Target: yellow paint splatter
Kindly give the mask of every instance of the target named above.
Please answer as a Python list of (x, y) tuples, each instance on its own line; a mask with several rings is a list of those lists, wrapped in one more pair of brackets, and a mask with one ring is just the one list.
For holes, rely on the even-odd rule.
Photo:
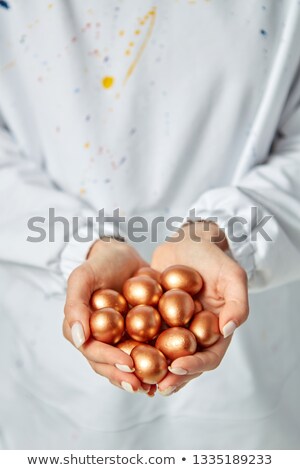
[(110, 76), (107, 76), (102, 79), (102, 84), (103, 88), (107, 89), (111, 88), (114, 84), (114, 77)]
[(17, 61), (13, 60), (4, 65), (4, 67), (0, 70), (3, 72), (12, 68), (15, 67), (16, 63), (16, 62)]
[(83, 188), (80, 188), (80, 194), (81, 196), (85, 194), (86, 192), (87, 191)]
[(132, 40), (129, 44), (130, 47), (133, 47), (134, 46), (134, 42)]
[(49, 5), (48, 3), (48, 8), (49, 10), (53, 8), (53, 4), (51, 2)]
[(125, 34), (124, 30), (120, 30), (119, 32), (119, 36), (124, 36)]
[(129, 56), (131, 53), (131, 52), (128, 48), (125, 52), (125, 55)]
[(87, 142), (84, 144), (84, 148), (87, 149), (91, 148), (90, 147), (90, 143), (88, 142)]
[[(156, 8), (152, 8), (148, 13), (150, 19), (149, 20), (149, 26), (147, 32), (143, 41), (137, 52), (137, 53), (134, 59), (130, 65), (128, 69), (124, 79), (123, 84), (125, 86), (129, 78), (132, 74), (139, 62), (148, 43), (151, 37), (155, 23), (156, 17)], [(140, 30), (135, 30), (135, 34), (138, 35), (140, 34)]]

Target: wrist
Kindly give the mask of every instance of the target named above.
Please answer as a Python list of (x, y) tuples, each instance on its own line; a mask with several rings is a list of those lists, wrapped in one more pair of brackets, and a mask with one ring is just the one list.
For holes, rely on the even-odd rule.
[(190, 221), (185, 224), (182, 228), (186, 236), (193, 240), (200, 242), (208, 242), (212, 243), (216, 245), (223, 251), (227, 251), (229, 248), (228, 242), (225, 233), (215, 222), (207, 220), (202, 220), (196, 222)]

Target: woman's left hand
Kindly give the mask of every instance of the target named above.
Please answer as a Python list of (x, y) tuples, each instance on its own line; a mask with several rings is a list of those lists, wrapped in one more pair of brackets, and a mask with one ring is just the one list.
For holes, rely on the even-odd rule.
[(205, 372), (217, 368), (221, 362), (230, 343), (233, 331), (247, 319), (249, 311), (248, 302), (247, 275), (243, 269), (225, 253), (228, 246), (223, 232), (213, 223), (199, 222), (193, 225), (193, 234), (202, 239), (196, 241), (188, 225), (183, 228), (184, 238), (180, 241), (166, 242), (158, 247), (153, 254), (152, 267), (158, 271), (162, 271), (169, 266), (177, 264), (187, 265), (199, 271), (204, 281), (204, 285), (198, 296), (203, 308), (219, 315), (219, 327), (222, 334), (221, 338), (212, 346), (191, 356), (182, 357), (173, 361), (169, 368), (170, 372), (158, 385), (158, 390), (166, 396), (176, 392), (190, 381)]

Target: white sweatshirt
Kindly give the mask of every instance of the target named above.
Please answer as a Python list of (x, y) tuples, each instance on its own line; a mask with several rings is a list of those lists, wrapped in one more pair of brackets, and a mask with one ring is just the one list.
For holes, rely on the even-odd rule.
[[(225, 0), (173, 0), (167, 1), (125, 0), (15, 1), (0, 7), (0, 267), (1, 283), (0, 376), (5, 378), (5, 386), (0, 389), (0, 445), (5, 448), (296, 448), (299, 444), (300, 429), (299, 390), (299, 346), (300, 212), (300, 2), (296, 0)], [(185, 216), (192, 207), (201, 218), (216, 217), (228, 233), (228, 220), (236, 215), (249, 222), (239, 232), (248, 236), (242, 243), (230, 242), (231, 254), (247, 270), (251, 292), (251, 319), (237, 333), (220, 368), (201, 377), (171, 399), (127, 396), (90, 371), (84, 359), (60, 336), (66, 276), (83, 260), (91, 243), (64, 242), (62, 225), (56, 224), (55, 242), (28, 243), (30, 217), (44, 217), (46, 229), (50, 208), (55, 208), (56, 216), (78, 217), (84, 230), (87, 216), (95, 216), (102, 207), (109, 216), (116, 207), (127, 217), (140, 214), (150, 221), (157, 216)], [(251, 207), (258, 207), (259, 218), (273, 216), (264, 227), (273, 241), (251, 236), (256, 229), (250, 219)], [(149, 241), (135, 246), (149, 259), (154, 246)]]

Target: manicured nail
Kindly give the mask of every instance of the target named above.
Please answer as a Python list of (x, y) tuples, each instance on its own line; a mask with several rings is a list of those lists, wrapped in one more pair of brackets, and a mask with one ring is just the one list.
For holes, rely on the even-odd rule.
[(176, 389), (176, 387), (174, 386), (170, 386), (165, 389), (163, 390), (162, 391), (158, 389), (158, 392), (163, 396), (168, 396), (172, 394)]
[(235, 330), (237, 327), (236, 323), (233, 321), (229, 321), (223, 328), (223, 337), (226, 338), (231, 335), (232, 335)]
[(72, 325), (71, 329), (71, 333), (73, 342), (76, 347), (79, 348), (83, 345), (85, 341), (85, 337), (83, 328), (80, 322), (76, 322)]
[(176, 375), (185, 375), (189, 372), (188, 371), (182, 368), (172, 368), (170, 365), (168, 368), (170, 372)]
[(115, 367), (119, 370), (123, 372), (129, 373), (134, 372), (135, 369), (133, 368), (131, 368), (127, 365), (119, 364), (115, 364)]
[(126, 391), (130, 393), (135, 393), (135, 392), (131, 384), (127, 382), (123, 381), (121, 383), (122, 388)]

